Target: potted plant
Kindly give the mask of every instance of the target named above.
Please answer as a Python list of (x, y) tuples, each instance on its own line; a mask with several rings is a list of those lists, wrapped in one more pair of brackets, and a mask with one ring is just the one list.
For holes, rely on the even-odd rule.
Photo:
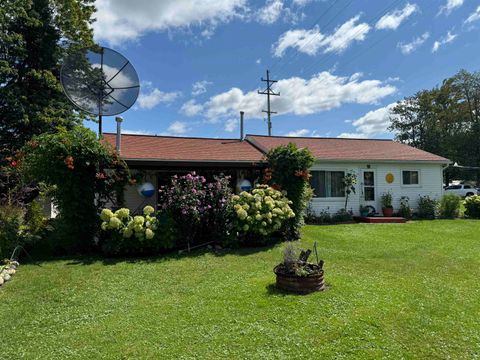
[(386, 217), (391, 217), (393, 214), (392, 198), (392, 194), (390, 192), (386, 192), (381, 195), (381, 202), (383, 215)]
[(361, 217), (366, 217), (368, 216), (370, 212), (370, 208), (368, 206), (360, 205), (360, 210), (359, 208), (360, 214)]
[(321, 260), (318, 260), (318, 254), (316, 248), (316, 242), (314, 246), (317, 262), (315, 263), (307, 262), (312, 250), (302, 250), (297, 258), (297, 253), (292, 243), (288, 243), (284, 251), (283, 262), (279, 264), (274, 268), (274, 272), (276, 275), (276, 287), (281, 290), (301, 294), (305, 294), (317, 291), (325, 290), (323, 265), (325, 261)]

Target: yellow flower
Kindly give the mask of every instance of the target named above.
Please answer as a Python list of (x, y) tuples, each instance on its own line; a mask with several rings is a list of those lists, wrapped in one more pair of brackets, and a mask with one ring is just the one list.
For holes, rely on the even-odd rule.
[(122, 225), (121, 220), (114, 216), (112, 217), (111, 217), (108, 223), (108, 227), (111, 229), (117, 229)]
[(124, 219), (128, 218), (130, 214), (130, 210), (126, 208), (121, 208), (116, 211), (115, 214), (119, 219)]
[(139, 216), (139, 215), (134, 217), (134, 223), (138, 225), (143, 225), (145, 221), (145, 218), (143, 216)]
[(123, 230), (123, 237), (126, 238), (130, 238), (133, 234), (132, 230), (127, 228)]
[(143, 211), (144, 215), (148, 215), (147, 216), (153, 213), (154, 212), (154, 208), (152, 206), (148, 205), (144, 207)]
[(247, 224), (246, 224), (243, 226), (243, 230), (246, 231), (250, 230), (249, 229), (249, 225)]
[(101, 228), (104, 232), (105, 231), (108, 229), (108, 223), (104, 221), (103, 223), (102, 221)]
[(112, 216), (114, 215), (112, 211), (109, 209), (103, 209), (101, 212), (100, 216), (101, 220), (105, 221), (109, 221)]
[(261, 214), (257, 214), (255, 217), (256, 220), (258, 221), (262, 220), (262, 215)]
[(145, 231), (145, 235), (146, 239), (152, 239), (154, 236), (154, 232), (150, 229), (146, 229)]

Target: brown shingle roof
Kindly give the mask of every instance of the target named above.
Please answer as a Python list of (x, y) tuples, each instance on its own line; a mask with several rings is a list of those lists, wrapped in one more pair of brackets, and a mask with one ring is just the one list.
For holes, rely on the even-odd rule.
[(390, 140), (355, 139), (335, 138), (290, 137), (247, 135), (247, 140), (265, 151), (267, 151), (279, 145), (285, 145), (291, 142), (296, 144), (300, 148), (308, 147), (316, 159), (321, 160), (343, 160), (362, 161), (366, 160), (371, 161), (414, 161), (449, 162), (449, 160), (431, 153), (394, 141)]
[[(223, 139), (180, 137), (137, 135), (122, 134), (121, 147), (121, 156), (128, 160), (136, 159), (147, 160), (182, 161), (198, 161), (253, 162), (257, 162), (261, 161), (263, 154), (248, 142), (235, 139)], [(104, 139), (115, 147), (116, 135), (112, 133), (104, 133)]]

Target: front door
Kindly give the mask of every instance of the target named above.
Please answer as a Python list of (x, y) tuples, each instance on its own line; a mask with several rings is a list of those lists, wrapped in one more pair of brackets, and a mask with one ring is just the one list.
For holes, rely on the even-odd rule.
[(368, 169), (362, 170), (361, 187), (362, 192), (361, 195), (361, 200), (360, 204), (364, 206), (373, 206), (378, 213), (377, 205), (376, 192), (376, 175), (374, 170)]

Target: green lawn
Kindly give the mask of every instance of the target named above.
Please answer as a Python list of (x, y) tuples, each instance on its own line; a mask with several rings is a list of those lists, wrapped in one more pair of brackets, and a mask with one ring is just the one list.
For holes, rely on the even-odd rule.
[(230, 359), (421, 358), (480, 358), (480, 221), (437, 221), (404, 224), (316, 226), (305, 226), (301, 246), (311, 246), (314, 240), (318, 241), (321, 257), (325, 259), (326, 279), (330, 287), (328, 291), (303, 296), (287, 295), (275, 291), (272, 269), (281, 258), (282, 244), (272, 248), (246, 249), (218, 254), (199, 252), (184, 257), (178, 256), (141, 260), (72, 259), (44, 262), (39, 265), (21, 265), (13, 280), (0, 290), (0, 321), (3, 330), (0, 345), (0, 359), (36, 358), (43, 359), (145, 359), (205, 359), (226, 358)]

